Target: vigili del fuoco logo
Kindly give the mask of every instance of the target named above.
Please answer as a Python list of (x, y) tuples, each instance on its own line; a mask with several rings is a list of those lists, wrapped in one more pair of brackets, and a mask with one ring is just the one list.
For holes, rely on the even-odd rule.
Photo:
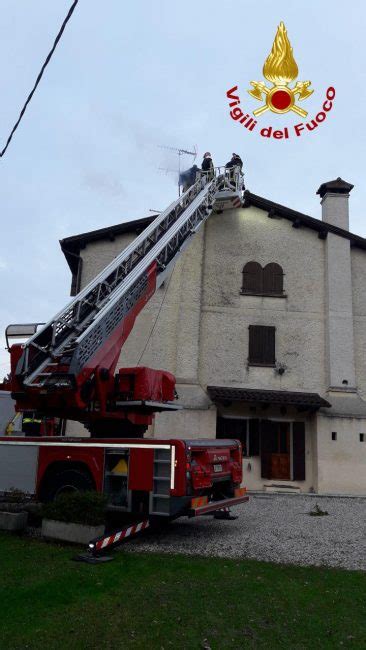
[(311, 81), (298, 81), (292, 86), (299, 74), (298, 68), (284, 23), (282, 21), (278, 27), (271, 51), (266, 60), (263, 67), (263, 76), (271, 85), (267, 85), (264, 81), (250, 81), (251, 89), (247, 90), (250, 96), (262, 104), (250, 114), (242, 109), (237, 85), (227, 91), (226, 95), (229, 100), (230, 114), (231, 118), (250, 132), (255, 131), (262, 137), (279, 139), (289, 139), (291, 134), (299, 137), (304, 132), (312, 132), (324, 121), (331, 110), (336, 93), (333, 86), (328, 87), (325, 98), (320, 111), (312, 119), (279, 129), (271, 124), (261, 127), (257, 118), (269, 112), (279, 114), (294, 113), (304, 120), (309, 112), (299, 105), (310, 97), (314, 91), (311, 87)]

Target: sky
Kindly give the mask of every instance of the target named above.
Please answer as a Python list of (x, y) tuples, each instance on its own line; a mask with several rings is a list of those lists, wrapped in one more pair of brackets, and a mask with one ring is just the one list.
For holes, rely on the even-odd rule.
[[(129, 4), (120, 0), (80, 0), (6, 155), (0, 159), (0, 203), (1, 225), (0, 248), (0, 378), (8, 372), (8, 360), (3, 333), (8, 323), (43, 322), (50, 319), (69, 299), (71, 275), (58, 241), (65, 237), (146, 216), (157, 210), (163, 210), (177, 195), (177, 156), (161, 146), (198, 150), (197, 165), (207, 149), (212, 153), (215, 165), (225, 164), (235, 150), (244, 161), (246, 187), (252, 192), (320, 219), (321, 209), (316, 191), (321, 183), (339, 176), (355, 185), (350, 200), (350, 230), (366, 238), (364, 212), (365, 188), (365, 108), (366, 104), (365, 45), (366, 3), (355, 0), (347, 7), (339, 0), (278, 1), (210, 0), (175, 2), (171, 0), (135, 0)], [(306, 122), (320, 111), (328, 86), (336, 88), (335, 102), (325, 121), (314, 130), (282, 141), (260, 137), (259, 130), (249, 132), (230, 118), (226, 91), (238, 84), (242, 107), (251, 112), (261, 105), (246, 92), (252, 80), (263, 81), (262, 68), (281, 20), (285, 24), (299, 70), (298, 81), (310, 80), (315, 93), (300, 105), (309, 112)], [(67, 12), (72, 0), (0, 0), (0, 149), (4, 145)], [(268, 112), (258, 119), (258, 127), (282, 128), (304, 121), (295, 114), (276, 115)], [(182, 167), (189, 167), (193, 161), (189, 156), (182, 158)]]

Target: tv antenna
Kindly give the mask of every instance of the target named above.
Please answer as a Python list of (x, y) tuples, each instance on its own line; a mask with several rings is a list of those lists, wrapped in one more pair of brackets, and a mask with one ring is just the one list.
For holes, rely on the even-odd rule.
[[(170, 147), (172, 146), (159, 145), (159, 149), (160, 148), (174, 152), (178, 155), (178, 185), (179, 197), (180, 195), (180, 185), (179, 181), (181, 172), (181, 156), (185, 155), (189, 155), (193, 157), (193, 164), (197, 156), (197, 149), (195, 145), (193, 147), (193, 152), (183, 148)], [(168, 172), (172, 172), (176, 173), (177, 170), (169, 168), (163, 168), (159, 167), (160, 170)]]

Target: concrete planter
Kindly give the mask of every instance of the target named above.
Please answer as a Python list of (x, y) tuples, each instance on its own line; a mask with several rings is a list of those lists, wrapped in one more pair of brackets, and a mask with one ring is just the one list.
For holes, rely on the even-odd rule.
[(10, 531), (21, 531), (26, 527), (28, 518), (28, 512), (0, 512), (0, 529)]
[(95, 526), (91, 526), (65, 522), (48, 519), (43, 519), (42, 524), (42, 536), (51, 539), (55, 539), (63, 541), (81, 544), (86, 544), (94, 538), (103, 534), (105, 530), (105, 525)]

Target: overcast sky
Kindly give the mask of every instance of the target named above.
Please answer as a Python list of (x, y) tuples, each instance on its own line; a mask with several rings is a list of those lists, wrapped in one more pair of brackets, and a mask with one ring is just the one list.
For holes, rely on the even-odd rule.
[[(351, 231), (366, 236), (365, 210), (365, 108), (366, 104), (365, 53), (365, 2), (354, 0), (346, 6), (339, 0), (278, 1), (210, 0), (175, 2), (171, 0), (135, 0), (129, 3), (118, 0), (80, 0), (62, 39), (6, 155), (0, 161), (0, 189), (1, 223), (0, 254), (1, 301), (0, 308), (0, 377), (9, 369), (2, 335), (7, 323), (46, 321), (68, 300), (71, 276), (58, 242), (64, 237), (149, 215), (149, 209), (163, 209), (176, 197), (176, 175), (159, 171), (159, 167), (177, 167), (176, 157), (159, 148), (159, 144), (189, 149), (197, 145), (199, 165), (204, 151), (211, 150), (216, 165), (225, 163), (236, 150), (244, 159), (246, 187), (253, 192), (320, 219), (319, 197), (314, 194), (321, 183), (339, 176), (356, 185), (351, 196)], [(321, 108), (327, 87), (333, 84), (337, 94), (333, 109), (316, 131), (285, 141), (269, 141), (247, 131), (229, 118), (226, 91), (238, 83), (242, 104), (250, 112), (260, 105), (246, 93), (250, 80), (263, 80), (262, 69), (280, 21), (284, 20), (299, 69), (298, 80), (311, 80), (314, 94), (302, 104), (312, 119)], [(0, 144), (2, 148), (67, 12), (72, 0), (0, 0), (1, 13), (0, 28)], [(295, 115), (266, 113), (258, 121), (258, 126), (290, 127), (302, 119)]]

